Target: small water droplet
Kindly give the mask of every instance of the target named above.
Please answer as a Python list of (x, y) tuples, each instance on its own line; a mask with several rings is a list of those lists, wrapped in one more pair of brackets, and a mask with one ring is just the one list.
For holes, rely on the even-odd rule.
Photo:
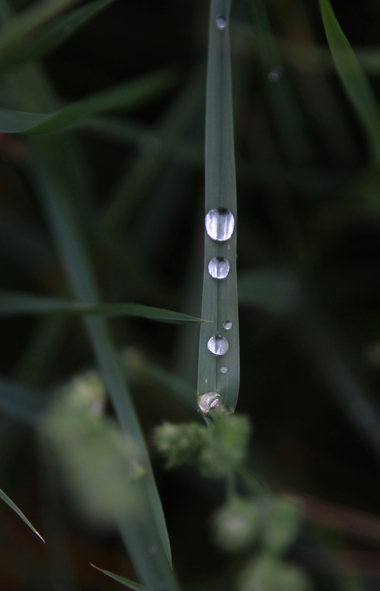
[(157, 546), (155, 545), (151, 545), (150, 547), (149, 545), (148, 552), (149, 554), (153, 554), (157, 552)]
[(199, 397), (198, 404), (199, 408), (204, 415), (208, 414), (210, 410), (215, 409), (220, 407), (220, 394), (216, 392), (209, 392)]
[(214, 278), (219, 279), (225, 279), (229, 273), (230, 267), (228, 260), (222, 257), (213, 257), (210, 261), (208, 267), (209, 274)]
[(224, 329), (226, 330), (230, 330), (232, 327), (232, 322), (228, 320), (226, 320), (223, 324)]
[(229, 344), (226, 338), (218, 334), (215, 335), (208, 340), (207, 347), (209, 351), (215, 355), (220, 356), (225, 355), (229, 348)]
[(227, 22), (225, 16), (221, 15), (220, 15), (215, 18), (215, 22), (216, 26), (219, 30), (225, 30), (227, 25)]
[(269, 72), (267, 77), (269, 82), (274, 83), (272, 84), (277, 83), (280, 78), (282, 74), (282, 68), (279, 66), (274, 68)]
[(222, 241), (226, 241), (231, 237), (234, 230), (234, 225), (235, 223), (233, 214), (225, 208), (216, 208), (218, 209), (213, 209), (208, 212), (205, 218), (205, 224), (207, 233), (213, 240)]
[(224, 374), (228, 373), (228, 368), (224, 366), (220, 368), (220, 371), (223, 375)]

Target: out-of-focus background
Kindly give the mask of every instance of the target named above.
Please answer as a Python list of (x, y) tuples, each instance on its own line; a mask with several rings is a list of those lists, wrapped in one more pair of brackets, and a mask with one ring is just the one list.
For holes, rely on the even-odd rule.
[[(316, 589), (380, 590), (380, 382), (380, 171), (371, 166), (367, 138), (333, 68), (317, 3), (299, 0), (233, 1), (231, 33), (238, 201), (238, 276), (240, 280), (241, 388), (237, 411), (250, 415), (254, 428), (247, 464), (276, 490), (297, 497), (305, 511), (304, 524), (288, 555), (311, 574)], [(165, 91), (127, 113), (120, 111), (94, 116), (72, 132), (87, 192), (72, 198), (105, 302), (134, 302), (199, 316), (203, 265), (204, 129), (208, 2), (192, 0), (118, 0), (39, 60), (62, 106), (114, 85), (170, 66), (174, 78)], [(224, 500), (225, 490), (219, 480), (207, 480), (191, 467), (167, 471), (153, 444), (152, 429), (164, 420), (176, 423), (197, 420), (197, 415), (180, 402), (166, 384), (173, 373), (196, 392), (198, 329), (131, 318), (110, 320), (112, 332), (127, 367), (141, 369), (130, 373), (130, 386), (148, 444), (168, 524), (175, 568), (186, 589), (231, 589), (240, 558), (218, 551), (210, 536), (210, 516)], [(42, 464), (33, 429), (4, 410), (0, 414), (0, 485), (49, 541), (44, 547), (6, 505), (0, 507), (0, 588), (5, 591), (118, 589), (119, 585), (90, 568), (90, 562), (133, 579), (135, 575), (116, 531), (89, 525), (72, 506), (58, 481), (50, 480)], [(40, 201), (25, 171), (31, 162), (30, 144), (24, 136), (0, 135), (0, 289), (69, 298), (70, 288)], [(53, 316), (1, 318), (0, 371), (2, 378), (46, 396), (78, 374), (96, 367), (90, 343), (80, 317)], [(376, 0), (363, 0), (360, 4), (332, 3), (339, 23), (355, 49), (379, 101), (380, 47), (379, 35), (380, 9)], [(29, 2), (13, 1), (15, 11), (28, 10)], [(0, 101), (10, 72), (2, 73)]]

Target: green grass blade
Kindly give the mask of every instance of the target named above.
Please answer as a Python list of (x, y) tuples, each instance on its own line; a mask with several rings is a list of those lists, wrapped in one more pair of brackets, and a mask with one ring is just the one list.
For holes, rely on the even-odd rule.
[(115, 86), (105, 91), (94, 94), (87, 98), (72, 104), (51, 115), (47, 114), (23, 112), (10, 109), (0, 109), (0, 132), (7, 133), (48, 133), (61, 131), (73, 127), (84, 119), (103, 111), (119, 109), (132, 109), (144, 105), (147, 101), (155, 99), (170, 88), (175, 81), (176, 77), (173, 71), (168, 69), (139, 78), (134, 81)]
[(53, 49), (63, 43), (92, 18), (116, 0), (96, 0), (88, 4), (72, 11), (68, 14), (63, 16), (57, 21), (48, 22), (42, 30), (39, 29), (32, 32), (31, 36), (29, 35), (22, 39), (22, 43), (15, 46), (11, 46), (10, 50), (0, 57), (0, 70), (5, 71), (19, 66), (35, 58), (45, 55)]
[(0, 497), (8, 506), (12, 508), (15, 512), (41, 540), (45, 543), (45, 541), (43, 538), (31, 523), (17, 506), (4, 492), (4, 491), (0, 489)]
[(167, 310), (133, 303), (109, 304), (100, 305), (77, 302), (73, 302), (52, 297), (40, 296), (30, 294), (0, 290), (0, 315), (22, 315), (55, 314), (82, 315), (121, 316), (139, 317), (164, 322), (178, 324), (199, 323), (203, 320), (188, 315)]
[(18, 46), (31, 35), (36, 32), (41, 27), (49, 21), (63, 12), (71, 6), (78, 3), (81, 0), (60, 0), (56, 1), (52, 0), (49, 2), (42, 2), (35, 4), (30, 8), (15, 16), (8, 20), (0, 35), (0, 60), (3, 59), (6, 53)]
[[(205, 263), (203, 283), (202, 312), (201, 316), (212, 322), (201, 325), (200, 335), (198, 375), (198, 393), (219, 392), (222, 404), (233, 411), (236, 405), (239, 387), (239, 348), (236, 273), (236, 222), (237, 218), (232, 103), (232, 90), (229, 43), (229, 0), (212, 0), (210, 16), (206, 111), (206, 192), (205, 213), (218, 208), (226, 208), (234, 215), (235, 227), (231, 237), (224, 241), (212, 240), (205, 231)], [(213, 279), (208, 270), (209, 261), (215, 257), (222, 257), (228, 261), (230, 269), (226, 279)], [(229, 346), (228, 352), (221, 356), (214, 355), (208, 351), (208, 340), (218, 334), (228, 340)], [(226, 331), (222, 324), (226, 321), (232, 322), (232, 328)], [(217, 22), (224, 23), (224, 28), (218, 28)], [(222, 373), (220, 368), (227, 368), (227, 373)], [(222, 16), (226, 21), (217, 21)]]
[(364, 71), (355, 53), (351, 47), (336, 18), (329, 0), (319, 0), (320, 7), (326, 35), (336, 69), (346, 92), (358, 115), (368, 137), (372, 151), (372, 158), (378, 167), (380, 164), (380, 113), (377, 101)]
[(47, 406), (48, 402), (44, 397), (28, 390), (4, 378), (0, 378), (0, 411), (14, 419), (28, 425), (34, 425), (41, 416)]
[(100, 568), (91, 563), (90, 563), (92, 567), (96, 569), (104, 574), (132, 590), (133, 591), (145, 591), (145, 587), (135, 582), (131, 581), (130, 580)]

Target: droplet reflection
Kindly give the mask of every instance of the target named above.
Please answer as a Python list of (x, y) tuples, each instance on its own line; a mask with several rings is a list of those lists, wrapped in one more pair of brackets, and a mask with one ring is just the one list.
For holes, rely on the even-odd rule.
[(213, 257), (210, 261), (208, 267), (209, 274), (216, 279), (225, 279), (228, 275), (230, 267), (228, 260), (222, 257)]
[(218, 334), (209, 339), (207, 345), (208, 350), (215, 355), (220, 356), (224, 355), (228, 352), (229, 344), (226, 338)]
[(220, 394), (216, 392), (209, 392), (199, 397), (198, 404), (199, 408), (204, 415), (206, 415), (211, 411), (209, 410), (215, 409), (220, 407)]
[(220, 368), (220, 371), (223, 375), (224, 374), (228, 373), (228, 368), (224, 366)]
[(228, 320), (226, 320), (223, 324), (224, 329), (226, 330), (230, 330), (232, 327), (232, 322)]
[(211, 209), (206, 215), (205, 224), (207, 233), (213, 240), (222, 241), (226, 241), (231, 237), (234, 230), (235, 221), (232, 213), (228, 210), (224, 208)]
[(227, 22), (225, 17), (222, 15), (220, 15), (215, 18), (215, 22), (216, 26), (219, 30), (223, 30), (226, 29)]

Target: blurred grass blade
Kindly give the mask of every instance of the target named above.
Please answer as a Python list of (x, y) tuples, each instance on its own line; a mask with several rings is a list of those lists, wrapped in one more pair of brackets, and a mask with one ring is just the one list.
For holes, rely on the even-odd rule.
[(7, 133), (46, 133), (62, 131), (71, 128), (86, 118), (103, 111), (118, 109), (132, 109), (143, 105), (150, 100), (155, 99), (165, 92), (172, 86), (176, 79), (174, 71), (169, 68), (158, 72), (141, 77), (131, 82), (118, 85), (107, 90), (94, 94), (87, 98), (72, 104), (51, 115), (47, 114), (23, 112), (10, 109), (0, 109), (0, 132)]
[(130, 580), (100, 568), (91, 563), (90, 564), (91, 566), (111, 578), (132, 590), (133, 591), (145, 591), (145, 587), (135, 582), (131, 581)]
[(48, 400), (36, 393), (30, 391), (4, 378), (0, 378), (0, 411), (3, 413), (16, 420), (29, 425), (34, 425), (40, 417), (47, 406)]
[(0, 489), (0, 498), (10, 507), (14, 510), (17, 514), (40, 539), (45, 543), (45, 541), (43, 538), (30, 522), (22, 512), (12, 500)]
[(63, 12), (71, 6), (80, 2), (80, 0), (53, 0), (36, 3), (30, 8), (12, 17), (3, 28), (0, 35), (0, 61), (4, 58), (7, 52), (16, 47), (21, 45), (26, 39), (46, 23)]
[(327, 39), (335, 66), (343, 84), (345, 90), (349, 98), (357, 112), (369, 139), (372, 152), (372, 157), (376, 165), (380, 167), (380, 113), (378, 104), (373, 91), (362, 67), (355, 53), (351, 47), (336, 18), (329, 0), (319, 0), (320, 7), (324, 26)]
[(73, 302), (56, 298), (23, 293), (0, 290), (0, 315), (12, 316), (10, 315), (57, 314), (80, 315), (123, 316), (139, 317), (163, 322), (179, 324), (196, 323), (202, 322), (202, 320), (188, 315), (167, 310), (143, 305), (130, 303), (112, 304), (104, 304), (100, 305), (77, 302)]
[[(205, 152), (206, 180), (205, 213), (220, 208), (228, 210), (234, 217), (235, 224), (232, 236), (222, 241), (212, 239), (205, 231), (205, 250), (202, 307), (202, 318), (212, 321), (202, 325), (200, 333), (198, 375), (198, 394), (202, 395), (212, 391), (220, 394), (222, 404), (233, 411), (236, 405), (239, 388), (239, 348), (236, 273), (236, 223), (237, 217), (232, 102), (232, 89), (229, 42), (229, 20), (230, 0), (212, 0), (209, 27), (209, 45), (207, 79), (206, 118), (206, 145)], [(208, 270), (209, 263), (213, 258), (227, 260), (229, 265), (229, 272), (225, 279), (213, 279)], [(209, 340), (215, 338), (222, 342), (222, 338), (228, 339), (229, 349), (225, 355), (214, 355), (208, 349)], [(227, 331), (222, 324), (227, 321), (232, 323), (232, 328)]]
[(9, 51), (0, 55), (0, 70), (5, 71), (22, 65), (26, 62), (46, 54), (72, 36), (77, 30), (88, 22), (93, 17), (116, 0), (96, 0), (88, 4), (66, 14), (56, 21), (48, 22), (42, 30), (39, 29), (32, 32), (32, 34), (23, 38), (22, 43), (10, 47)]

